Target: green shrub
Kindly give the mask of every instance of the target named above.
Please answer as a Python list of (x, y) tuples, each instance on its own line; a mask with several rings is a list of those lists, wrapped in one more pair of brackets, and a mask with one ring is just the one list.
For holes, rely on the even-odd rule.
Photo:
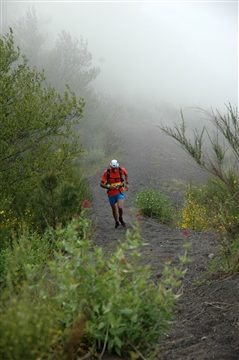
[(196, 128), (193, 131), (193, 140), (190, 135), (186, 135), (186, 126), (182, 112), (181, 115), (182, 120), (179, 125), (175, 124), (173, 128), (165, 125), (159, 126), (162, 131), (177, 141), (188, 154), (200, 167), (208, 172), (213, 178), (209, 180), (205, 186), (198, 189), (195, 187), (188, 187), (186, 193), (186, 202), (181, 214), (181, 222), (180, 227), (194, 229), (212, 230), (218, 234), (217, 240), (219, 241), (221, 257), (214, 261), (218, 261), (219, 268), (225, 267), (224, 271), (228, 271), (227, 261), (232, 262), (234, 271), (237, 271), (239, 262), (239, 256), (234, 254), (234, 245), (237, 249), (236, 240), (238, 238), (239, 224), (239, 174), (238, 170), (239, 160), (239, 135), (238, 126), (239, 122), (238, 107), (233, 108), (230, 102), (226, 107), (226, 114), (221, 114), (220, 110), (208, 111), (198, 108), (213, 126), (215, 130), (207, 129), (205, 125), (199, 132)]
[(218, 250), (219, 255), (213, 259), (213, 263), (209, 270), (213, 272), (224, 273), (234, 273), (239, 271), (239, 248), (238, 243), (239, 221), (239, 209), (237, 200), (230, 189), (225, 183), (214, 177), (208, 179), (206, 184), (200, 187), (192, 186), (187, 186), (185, 193), (185, 203), (178, 215), (179, 219), (176, 226), (180, 228), (195, 230), (201, 230), (212, 231), (217, 234)]
[(10, 250), (3, 248), (5, 249), (0, 250), (0, 286), (3, 283), (6, 277), (7, 271), (8, 254), (8, 251)]
[(30, 360), (42, 359), (44, 355), (49, 354), (50, 348), (57, 334), (57, 329), (54, 329), (55, 323), (53, 311), (43, 299), (37, 298), (31, 299), (30, 296), (25, 293), (17, 296), (11, 297), (11, 300), (5, 301), (4, 307), (1, 300), (1, 315), (0, 338), (0, 358), (3, 360), (21, 360), (25, 359)]
[(56, 223), (60, 222), (65, 226), (74, 213), (80, 213), (80, 205), (85, 198), (91, 199), (92, 195), (89, 184), (86, 179), (76, 172), (70, 176), (68, 181), (63, 178), (59, 175), (49, 172), (42, 177), (39, 182), (38, 187), (29, 199), (29, 206), (31, 210), (32, 217), (32, 221), (34, 221), (34, 227), (38, 229), (39, 232), (43, 233), (44, 229), (49, 226), (55, 229)]
[(94, 149), (90, 149), (89, 152), (87, 156), (87, 163), (91, 166), (95, 164), (96, 164), (104, 159), (105, 155), (105, 151), (101, 148), (92, 148)]
[[(89, 226), (88, 221), (81, 218), (75, 218), (69, 226), (65, 228), (58, 227), (56, 234), (60, 240), (59, 245), (61, 251), (56, 254), (56, 258), (50, 265), (56, 295), (53, 300), (55, 304), (60, 310), (61, 321), (68, 330), (72, 328), (79, 318), (87, 318), (83, 339), (85, 346), (90, 346), (92, 353), (105, 351), (119, 354), (132, 352), (137, 349), (145, 355), (150, 357), (150, 350), (155, 349), (159, 340), (170, 327), (173, 315), (173, 309), (178, 297), (173, 291), (180, 283), (179, 278), (184, 275), (184, 271), (175, 269), (173, 275), (167, 262), (161, 284), (155, 283), (150, 278), (152, 274), (150, 268), (140, 265), (138, 261), (140, 254), (138, 249), (142, 244), (139, 234), (138, 224), (134, 225), (134, 231), (126, 233), (126, 241), (120, 244), (107, 260), (101, 248), (93, 247), (91, 242), (87, 237), (87, 231), (79, 237), (78, 232), (83, 227), (86, 231)], [(182, 262), (187, 262), (186, 256), (181, 258)]]
[(146, 188), (139, 191), (136, 195), (134, 202), (136, 207), (141, 215), (149, 217), (158, 220), (163, 223), (170, 224), (172, 221), (175, 213), (172, 204), (172, 202), (168, 196), (164, 195), (162, 191), (149, 188)]
[(200, 187), (187, 185), (185, 193), (185, 204), (179, 214), (179, 221), (177, 226), (180, 228), (185, 228), (195, 230), (211, 230), (217, 232), (220, 238), (224, 240), (226, 236), (229, 243), (236, 239), (239, 229), (239, 214), (238, 216), (239, 209), (237, 201), (228, 187), (223, 182), (216, 178), (209, 178), (206, 184)]
[[(75, 359), (80, 356), (102, 355), (105, 351), (109, 353), (125, 354), (135, 358), (141, 354), (148, 359), (155, 359), (153, 353), (157, 348), (160, 338), (169, 330), (173, 317), (174, 307), (179, 297), (176, 293), (176, 289), (180, 284), (180, 280), (186, 272), (182, 267), (187, 261), (186, 253), (180, 257), (182, 264), (180, 268), (171, 270), (169, 260), (165, 263), (165, 268), (160, 282), (154, 282), (151, 269), (140, 264), (140, 256), (139, 247), (143, 246), (139, 233), (139, 223), (134, 224), (132, 231), (127, 231), (125, 241), (119, 244), (109, 257), (105, 255), (102, 248), (94, 247), (91, 238), (91, 223), (86, 217), (87, 208), (90, 204), (85, 200), (80, 217), (76, 214), (66, 227), (59, 224), (56, 229), (44, 234), (41, 241), (45, 244), (51, 237), (56, 246), (53, 259), (46, 262), (45, 267), (41, 267), (41, 274), (31, 261), (30, 248), (25, 248), (29, 253), (29, 258), (19, 250), (17, 257), (23, 259), (18, 261), (24, 270), (24, 282), (6, 281), (6, 287), (2, 288), (0, 308), (3, 325), (0, 331), (0, 353), (4, 360), (17, 359)], [(13, 287), (19, 287), (17, 292)]]
[(188, 185), (185, 191), (185, 200), (183, 208), (179, 211), (178, 216), (178, 220), (176, 226), (179, 228), (194, 230), (209, 230), (208, 225), (207, 210), (204, 203), (204, 193), (205, 187), (197, 188), (196, 186)]
[(4, 360), (20, 360), (25, 359), (34, 360), (39, 359), (51, 352), (51, 348), (58, 337), (58, 333), (59, 325), (54, 314), (54, 309), (51, 304), (44, 295), (45, 291), (42, 280), (45, 276), (49, 276), (49, 271), (47, 274), (47, 263), (53, 256), (55, 250), (53, 230), (49, 229), (45, 232), (44, 238), (36, 234), (24, 233), (12, 242), (12, 247), (6, 248), (0, 252), (0, 311), (1, 315), (0, 338), (0, 358)]
[(208, 270), (213, 273), (229, 274), (229, 275), (237, 273), (239, 270), (239, 237), (232, 242), (232, 243), (228, 244), (228, 242), (222, 246), (222, 244), (219, 248), (219, 255), (214, 258), (211, 266), (210, 266)]
[(21, 235), (23, 231), (32, 230), (42, 234), (47, 227), (55, 227), (56, 223), (60, 222), (65, 226), (74, 213), (80, 212), (80, 206), (84, 199), (92, 200), (92, 192), (88, 180), (82, 174), (83, 170), (80, 171), (75, 168), (69, 168), (67, 178), (62, 174), (51, 172), (46, 173), (40, 178), (36, 187), (28, 196), (24, 195), (13, 198), (9, 197), (8, 201), (2, 201), (0, 205), (0, 238), (1, 236), (0, 250), (10, 245), (13, 239)]
[(26, 233), (21, 234), (18, 239), (13, 240), (12, 246), (4, 249), (0, 252), (0, 282), (2, 289), (9, 287), (18, 293), (27, 280), (29, 285), (33, 285), (37, 277), (37, 279), (41, 278), (42, 274), (47, 263), (53, 256), (53, 254), (56, 249), (56, 245), (54, 241), (53, 233), (53, 229), (47, 229), (43, 237), (36, 234)]

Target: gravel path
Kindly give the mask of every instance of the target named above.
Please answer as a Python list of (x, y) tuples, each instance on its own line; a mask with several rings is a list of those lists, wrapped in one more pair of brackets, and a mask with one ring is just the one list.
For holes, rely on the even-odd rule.
[[(210, 279), (200, 286), (196, 286), (196, 280), (201, 278), (206, 268), (212, 261), (210, 257), (215, 251), (215, 236), (211, 233), (199, 231), (189, 231), (189, 239), (185, 239), (180, 229), (175, 229), (146, 218), (142, 218), (141, 235), (149, 245), (142, 249), (144, 262), (152, 265), (156, 276), (160, 280), (162, 270), (164, 266), (166, 256), (171, 255), (172, 265), (179, 265), (178, 255), (184, 253), (183, 246), (189, 240), (192, 244), (188, 256), (192, 260), (188, 267), (188, 271), (182, 283), (183, 294), (180, 298), (171, 331), (159, 345), (158, 360), (239, 360), (239, 313), (238, 309), (239, 289), (239, 274), (227, 279)], [(182, 149), (169, 138), (162, 133), (156, 124), (140, 121), (140, 123), (133, 122), (120, 125), (119, 132), (124, 142), (122, 146), (124, 153), (115, 154), (115, 158), (129, 171), (130, 190), (126, 193), (124, 209), (124, 219), (127, 223), (127, 228), (131, 228), (135, 218), (135, 210), (133, 204), (133, 200), (137, 191), (148, 186), (163, 190), (172, 200), (174, 206), (183, 206), (183, 189), (187, 183), (200, 184), (204, 183), (207, 175), (189, 159)], [(114, 229), (114, 221), (105, 191), (99, 185), (101, 176), (103, 169), (90, 179), (94, 198), (92, 204), (94, 212), (92, 216), (93, 225), (95, 230), (95, 245), (106, 248), (116, 244), (119, 239), (125, 236), (125, 228)], [(104, 359), (108, 360), (121, 359), (116, 356), (106, 355)]]

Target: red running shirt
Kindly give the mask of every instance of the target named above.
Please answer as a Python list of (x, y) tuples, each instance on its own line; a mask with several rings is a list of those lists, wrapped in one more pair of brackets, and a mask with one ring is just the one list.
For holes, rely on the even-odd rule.
[[(117, 186), (118, 185), (122, 185), (122, 182), (120, 176), (120, 172), (118, 168), (116, 172), (113, 172), (110, 167), (110, 174), (108, 182), (108, 184)], [(108, 194), (109, 196), (113, 196), (119, 194), (117, 193), (122, 192), (124, 191), (124, 187), (120, 187), (120, 189), (114, 189), (109, 191)], [(107, 170), (105, 170), (102, 176), (101, 181), (105, 183), (107, 182)], [(121, 167), (121, 172), (122, 176), (125, 176), (127, 173), (125, 169), (126, 168)]]

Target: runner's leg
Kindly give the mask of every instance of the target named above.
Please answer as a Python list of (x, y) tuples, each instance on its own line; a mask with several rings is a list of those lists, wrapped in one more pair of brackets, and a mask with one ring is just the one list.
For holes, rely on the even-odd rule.
[(117, 201), (117, 205), (119, 214), (119, 218), (122, 218), (123, 216), (123, 206), (124, 200), (121, 200), (121, 199)]
[(119, 221), (119, 217), (117, 208), (117, 204), (112, 204), (111, 206), (114, 219), (115, 219), (115, 222), (118, 222)]

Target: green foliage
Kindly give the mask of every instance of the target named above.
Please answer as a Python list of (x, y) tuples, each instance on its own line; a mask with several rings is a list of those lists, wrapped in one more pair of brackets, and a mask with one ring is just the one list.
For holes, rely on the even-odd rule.
[(22, 294), (11, 298), (8, 302), (1, 306), (0, 346), (0, 358), (3, 360), (21, 360), (23, 359), (34, 360), (42, 358), (45, 354), (49, 354), (49, 351), (52, 344), (57, 335), (55, 328), (53, 309), (50, 309), (47, 302), (42, 299), (35, 297), (33, 301), (27, 293)]
[(92, 55), (88, 49), (88, 42), (82, 36), (78, 39), (73, 37), (64, 30), (58, 35), (53, 48), (48, 47), (46, 52), (42, 46), (47, 37), (41, 34), (40, 24), (37, 18), (34, 8), (27, 10), (25, 17), (21, 17), (13, 25), (16, 43), (20, 46), (22, 50), (30, 60), (30, 64), (44, 69), (47, 81), (53, 85), (60, 94), (62, 94), (67, 83), (79, 97), (84, 97), (86, 104), (82, 121), (74, 127), (75, 131), (82, 134), (80, 141), (86, 151), (85, 160), (87, 164), (94, 165), (103, 160), (106, 155), (112, 154), (122, 145), (115, 129), (114, 125), (122, 116), (122, 110), (109, 98), (102, 94), (98, 94), (89, 86), (97, 77), (100, 72), (100, 68), (91, 66), (92, 60)]
[[(39, 30), (39, 26), (38, 21), (36, 14), (35, 8), (33, 6), (32, 9), (28, 8), (25, 16), (20, 16), (17, 20), (13, 22), (14, 34), (14, 41), (23, 51), (29, 60), (31, 66), (37, 66), (40, 62), (41, 47), (44, 46), (47, 38), (47, 34), (41, 34)], [(41, 17), (41, 25), (43, 26), (47, 23), (46, 19), (45, 22)]]
[(54, 310), (42, 295), (42, 292), (38, 292), (40, 280), (46, 271), (46, 266), (48, 259), (52, 257), (53, 253), (56, 248), (52, 239), (52, 234), (49, 229), (42, 238), (35, 234), (23, 234), (17, 239), (13, 243), (11, 248), (6, 248), (0, 252), (0, 287), (1, 291), (0, 302), (1, 319), (0, 334), (0, 357), (4, 360), (17, 359), (30, 359), (34, 360), (41, 357), (45, 354), (49, 354), (49, 350), (54, 340), (57, 336), (57, 325), (54, 319)]
[[(175, 124), (174, 129), (163, 125), (159, 128), (168, 135), (179, 142), (182, 147), (199, 165), (213, 176), (204, 187), (198, 189), (195, 187), (188, 187), (186, 191), (186, 203), (180, 215), (182, 220), (180, 224), (183, 228), (212, 230), (218, 233), (218, 239), (221, 245), (220, 252), (224, 255), (221, 257), (234, 264), (232, 269), (238, 269), (235, 265), (235, 255), (231, 257), (233, 244), (238, 236), (239, 224), (238, 212), (239, 208), (239, 152), (238, 148), (239, 140), (239, 120), (237, 107), (233, 108), (230, 103), (226, 108), (226, 114), (222, 115), (218, 110), (209, 112), (201, 109), (199, 109), (207, 118), (215, 128), (214, 132), (208, 131), (205, 126), (200, 133), (195, 128), (194, 133), (194, 141), (191, 141), (186, 135), (186, 127), (182, 113), (182, 122), (179, 126)], [(210, 153), (207, 148), (203, 148), (206, 133), (210, 146)]]
[(172, 222), (175, 213), (172, 204), (172, 202), (168, 196), (164, 195), (161, 190), (155, 190), (150, 188), (146, 188), (141, 190), (136, 194), (135, 201), (135, 205), (141, 215), (142, 215), (158, 220), (163, 223), (169, 224)]
[(117, 135), (115, 124), (118, 120), (119, 122), (123, 116), (123, 109), (117, 106), (108, 98), (98, 95), (92, 91), (87, 91), (86, 100), (86, 105), (84, 111), (84, 116), (82, 121), (79, 126), (82, 135), (81, 140), (84, 147), (87, 153), (85, 158), (87, 163), (97, 165), (98, 162), (105, 158), (106, 155), (114, 154), (118, 149), (121, 149), (123, 140)]
[(105, 153), (103, 149), (95, 148), (91, 149), (87, 155), (87, 162), (90, 164), (88, 165), (93, 165), (98, 163), (104, 159), (105, 155)]
[(220, 246), (219, 251), (219, 256), (215, 257), (213, 260), (212, 265), (210, 266), (208, 270), (212, 273), (228, 274), (231, 275), (236, 273), (239, 272), (239, 238), (237, 238), (231, 243), (227, 243), (222, 246)]
[(69, 168), (71, 160), (82, 153), (82, 149), (77, 145), (78, 137), (71, 128), (71, 124), (78, 121), (82, 114), (84, 104), (82, 100), (77, 100), (74, 94), (70, 90), (66, 91), (62, 97), (56, 93), (54, 88), (48, 87), (43, 87), (44, 75), (34, 70), (30, 70), (27, 64), (27, 60), (23, 56), (23, 62), (17, 65), (15, 69), (13, 67), (15, 61), (19, 58), (20, 54), (14, 50), (13, 35), (12, 32), (3, 37), (0, 42), (1, 56), (1, 62), (0, 83), (2, 91), (2, 95), (0, 100), (1, 106), (1, 126), (0, 130), (1, 170), (0, 174), (1, 186), (1, 193), (5, 192), (9, 188), (15, 188), (21, 193), (22, 189), (28, 187), (28, 190), (32, 189), (38, 176), (49, 169), (62, 170)]
[(82, 94), (84, 89), (99, 75), (100, 69), (97, 67), (90, 68), (92, 60), (92, 55), (88, 50), (88, 41), (84, 40), (81, 35), (80, 39), (74, 38), (73, 40), (70, 34), (63, 30), (58, 36), (54, 48), (45, 54), (44, 61), (44, 67), (47, 77), (51, 80), (58, 91), (61, 92), (65, 84), (69, 84), (74, 91), (79, 94)]
[(196, 186), (187, 185), (185, 192), (185, 202), (183, 208), (179, 211), (178, 216), (178, 221), (176, 225), (179, 228), (195, 230), (209, 230), (208, 226), (207, 211), (204, 205), (203, 201), (204, 195), (203, 188), (198, 189)]
[(0, 254), (0, 286), (4, 282), (6, 277), (8, 265), (8, 255), (9, 249), (1, 249)]
[(6, 246), (23, 231), (32, 230), (42, 234), (48, 226), (55, 228), (57, 222), (61, 222), (64, 226), (71, 218), (73, 214), (79, 212), (81, 204), (85, 198), (91, 200), (92, 194), (89, 183), (80, 173), (79, 170), (72, 169), (72, 173), (68, 173), (68, 178), (66, 181), (64, 175), (58, 173), (57, 175), (51, 171), (41, 177), (36, 185), (35, 189), (28, 197), (20, 196), (16, 198), (10, 198), (1, 204), (0, 219), (0, 233), (1, 239), (0, 250)]
[[(187, 186), (185, 196), (186, 197), (184, 206), (180, 214), (180, 218), (179, 227), (197, 230), (211, 230), (215, 231), (219, 234), (221, 239), (227, 238), (229, 242), (233, 241), (237, 236), (239, 229), (239, 218), (238, 214), (239, 210), (239, 206), (237, 201), (230, 189), (223, 182), (216, 178), (209, 178), (206, 184), (199, 188), (195, 186)], [(235, 187), (237, 182), (235, 181)]]
[[(218, 110), (209, 112), (201, 109), (199, 109), (209, 120), (213, 125), (215, 129), (214, 133), (207, 131), (205, 126), (200, 133), (195, 128), (194, 133), (194, 143), (186, 136), (186, 125), (182, 114), (182, 122), (179, 126), (175, 125), (174, 129), (163, 125), (159, 128), (168, 135), (179, 142), (182, 147), (198, 164), (212, 175), (219, 179), (228, 187), (239, 203), (239, 198), (237, 186), (235, 188), (235, 182), (239, 176), (238, 168), (239, 160), (239, 153), (238, 149), (239, 137), (238, 125), (239, 121), (237, 108), (233, 108), (230, 103), (226, 106), (227, 112), (224, 116)], [(203, 150), (204, 138), (204, 133), (206, 133), (211, 147), (210, 153)]]
[(49, 172), (43, 176), (38, 182), (37, 187), (33, 193), (28, 206), (32, 215), (32, 224), (29, 224), (42, 233), (44, 229), (48, 226), (55, 228), (56, 224), (60, 222), (65, 226), (74, 213), (78, 213), (80, 210), (80, 206), (84, 199), (87, 198), (91, 201), (92, 194), (90, 190), (89, 183), (76, 172), (70, 176), (67, 182), (61, 174), (56, 174), (52, 172)]
[(41, 237), (35, 233), (29, 233), (25, 231), (12, 241), (11, 247), (8, 247), (0, 251), (0, 281), (2, 288), (8, 287), (18, 293), (26, 280), (31, 286), (37, 278), (41, 278), (42, 274), (46, 265), (47, 259), (51, 258), (56, 249), (52, 229), (47, 229), (45, 232), (44, 237)]
[[(206, 184), (200, 187), (192, 186), (187, 186), (185, 193), (185, 205), (179, 213), (179, 220), (177, 224), (177, 228), (183, 228), (195, 230), (204, 230), (216, 232), (217, 236), (219, 255), (213, 259), (213, 263), (210, 270), (214, 272), (222, 273), (228, 273), (237, 272), (239, 269), (238, 235), (239, 229), (239, 208), (237, 200), (229, 187), (227, 187), (225, 183), (216, 178), (209, 178)], [(237, 186), (237, 182), (235, 179), (235, 186)]]
[[(140, 265), (140, 256), (139, 247), (143, 245), (140, 239), (138, 223), (134, 224), (132, 232), (127, 231), (125, 240), (107, 258), (101, 247), (94, 247), (91, 240), (91, 224), (86, 216), (89, 203), (84, 201), (80, 217), (75, 213), (72, 221), (64, 228), (61, 224), (54, 230), (48, 230), (40, 240), (25, 236), (14, 245), (14, 251), (8, 254), (12, 261), (8, 261), (6, 281), (1, 290), (1, 314), (2, 326), (0, 332), (0, 353), (3, 359), (34, 359), (38, 358), (51, 359), (74, 359), (78, 356), (102, 355), (105, 351), (109, 353), (128, 354), (137, 359), (138, 354), (153, 359), (153, 351), (157, 348), (159, 340), (170, 327), (173, 316), (173, 310), (179, 296), (175, 291), (186, 271), (182, 268), (187, 262), (187, 247), (185, 253), (181, 258), (182, 266), (178, 269), (171, 270), (170, 260), (166, 262), (161, 282), (153, 282), (151, 268)], [(53, 244), (54, 256), (45, 247), (46, 243)], [(15, 276), (16, 264), (20, 267), (22, 276)], [(31, 244), (38, 244), (39, 248), (31, 249)], [(38, 253), (42, 250), (42, 256)]]
[[(73, 126), (77, 124), (82, 116), (84, 104), (83, 99), (77, 100), (76, 96), (68, 87), (62, 96), (57, 93), (53, 87), (44, 85), (46, 80), (43, 72), (38, 72), (35, 68), (31, 70), (25, 55), (20, 60), (20, 50), (14, 48), (13, 33), (11, 29), (9, 33), (3, 36), (0, 40), (1, 63), (0, 80), (1, 93), (0, 102), (1, 109), (0, 118), (0, 178), (1, 206), (0, 210), (1, 214), (0, 230), (5, 240), (10, 235), (10, 231), (21, 229), (32, 224), (35, 213), (28, 205), (33, 202), (32, 197), (41, 177), (50, 172), (61, 174), (61, 198), (66, 197), (60, 203), (62, 216), (66, 217), (71, 213), (73, 200), (66, 202), (67, 192), (72, 194), (83, 189), (83, 181), (76, 181), (72, 186), (72, 177), (76, 176), (76, 162), (83, 151), (79, 141), (80, 133), (74, 131)], [(82, 190), (75, 199), (82, 200)]]
[[(56, 232), (61, 240), (59, 245), (63, 250), (56, 255), (56, 260), (50, 263), (51, 272), (58, 280), (57, 285), (53, 278), (56, 295), (53, 300), (61, 307), (61, 320), (67, 328), (71, 328), (78, 317), (79, 312), (87, 318), (83, 340), (92, 347), (92, 353), (96, 351), (102, 352), (104, 348), (110, 353), (115, 352), (119, 354), (130, 351), (136, 348), (142, 353), (147, 354), (151, 347), (155, 348), (160, 338), (169, 329), (172, 318), (173, 310), (177, 297), (172, 290), (180, 284), (179, 278), (185, 273), (181, 270), (175, 271), (175, 276), (171, 273), (168, 262), (161, 285), (157, 285), (150, 281), (151, 272), (150, 268), (137, 264), (140, 256), (138, 249), (141, 244), (138, 227), (136, 223), (133, 233), (127, 232), (126, 241), (116, 248), (115, 252), (111, 254), (110, 258), (106, 259), (102, 250), (97, 247), (93, 248), (85, 233), (79, 238), (75, 229), (84, 228), (89, 224), (81, 219), (74, 219), (71, 225), (66, 228), (58, 228)], [(67, 253), (67, 258), (62, 254)], [(182, 256), (182, 261), (186, 260)]]

